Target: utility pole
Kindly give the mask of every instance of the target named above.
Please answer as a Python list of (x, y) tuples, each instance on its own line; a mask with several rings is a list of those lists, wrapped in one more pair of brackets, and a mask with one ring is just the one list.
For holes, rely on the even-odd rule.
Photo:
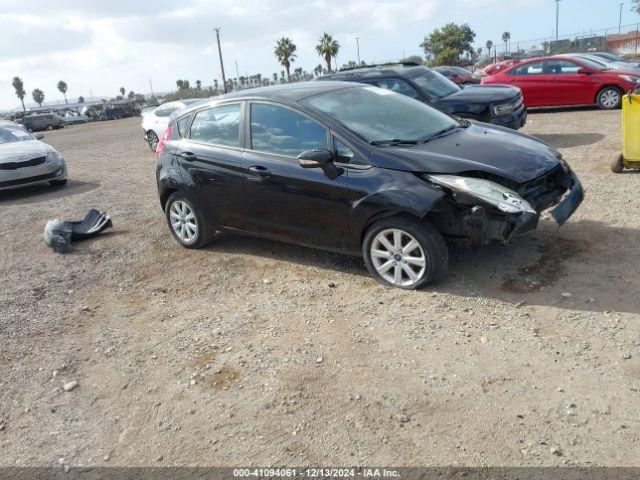
[(561, 0), (554, 0), (556, 4), (556, 27), (555, 38), (556, 42), (558, 41), (559, 37), (559, 4)]
[(361, 62), (360, 58), (359, 43), (359, 37), (355, 37), (356, 42), (357, 46), (357, 58), (358, 64), (359, 66)]
[(149, 81), (151, 92), (151, 96), (153, 97), (154, 95), (152, 83), (152, 81), (150, 78)]
[(227, 86), (222, 55), (220, 42), (219, 29), (218, 27), (214, 28), (216, 34), (218, 51), (219, 55), (220, 64), (223, 83), (223, 87), (225, 95), (227, 92)]
[(236, 59), (235, 64), (236, 74), (236, 78), (239, 78), (240, 76), (239, 74), (238, 63)]
[(622, 18), (623, 7), (624, 3), (619, 3), (620, 8), (619, 17), (619, 29), (618, 33), (620, 36), (621, 32)]

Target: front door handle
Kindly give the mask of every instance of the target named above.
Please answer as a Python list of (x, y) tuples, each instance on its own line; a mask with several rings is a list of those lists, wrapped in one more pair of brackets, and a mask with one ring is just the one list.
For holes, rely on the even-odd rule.
[(188, 161), (192, 161), (196, 159), (197, 155), (192, 152), (186, 151), (181, 153), (180, 152), (180, 156), (186, 160)]
[(261, 177), (265, 177), (271, 175), (271, 174), (270, 170), (265, 167), (261, 166), (253, 166), (249, 168), (250, 172)]

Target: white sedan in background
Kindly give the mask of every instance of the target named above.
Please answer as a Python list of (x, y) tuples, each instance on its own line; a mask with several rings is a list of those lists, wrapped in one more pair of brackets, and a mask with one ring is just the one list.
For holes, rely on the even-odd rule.
[(162, 104), (157, 107), (149, 109), (143, 109), (141, 126), (145, 134), (145, 138), (151, 150), (155, 152), (158, 142), (168, 125), (171, 117), (174, 113), (189, 105), (206, 99), (186, 99)]

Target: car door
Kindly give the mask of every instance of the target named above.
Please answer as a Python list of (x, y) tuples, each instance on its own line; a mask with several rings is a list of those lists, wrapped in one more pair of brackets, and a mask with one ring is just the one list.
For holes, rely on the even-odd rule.
[(552, 93), (554, 85), (552, 75), (545, 74), (543, 61), (537, 61), (520, 65), (505, 73), (505, 75), (511, 75), (513, 79), (513, 84), (517, 86), (522, 90), (525, 103), (527, 107), (556, 105), (552, 97)]
[(339, 249), (347, 245), (349, 240), (347, 197), (348, 183), (344, 169), (338, 167), (338, 175), (331, 179), (321, 168), (304, 169), (298, 164), (297, 156), (306, 150), (317, 149), (328, 149), (329, 135), (328, 128), (306, 114), (289, 106), (257, 101), (250, 104), (250, 116), (247, 137), (248, 148), (245, 153), (249, 168), (246, 178), (246, 201), (249, 230), (302, 243)]
[(175, 154), (181, 166), (186, 172), (187, 182), (196, 201), (205, 212), (208, 221), (215, 226), (234, 228), (244, 228), (243, 212), (244, 200), (244, 180), (247, 170), (244, 157), (243, 102), (235, 102), (203, 109), (195, 112), (189, 128), (182, 127), (184, 119), (177, 120), (178, 127), (183, 138), (179, 142)]
[(557, 105), (572, 105), (589, 104), (594, 103), (595, 93), (593, 83), (592, 76), (583, 72), (591, 70), (586, 68), (570, 59), (554, 60), (545, 61), (545, 71), (552, 75), (554, 84), (553, 95)]

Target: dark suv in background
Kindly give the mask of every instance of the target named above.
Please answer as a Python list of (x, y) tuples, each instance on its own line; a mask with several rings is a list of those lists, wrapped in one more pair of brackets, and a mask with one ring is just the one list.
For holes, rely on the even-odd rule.
[(405, 64), (383, 65), (353, 68), (321, 77), (320, 80), (333, 80), (359, 82), (385, 88), (421, 101), (450, 114), (516, 129), (525, 125), (527, 114), (523, 104), (522, 92), (517, 88), (508, 86), (496, 85), (489, 87), (482, 85), (469, 85), (462, 88), (449, 80), (439, 73), (422, 65), (403, 63)]

